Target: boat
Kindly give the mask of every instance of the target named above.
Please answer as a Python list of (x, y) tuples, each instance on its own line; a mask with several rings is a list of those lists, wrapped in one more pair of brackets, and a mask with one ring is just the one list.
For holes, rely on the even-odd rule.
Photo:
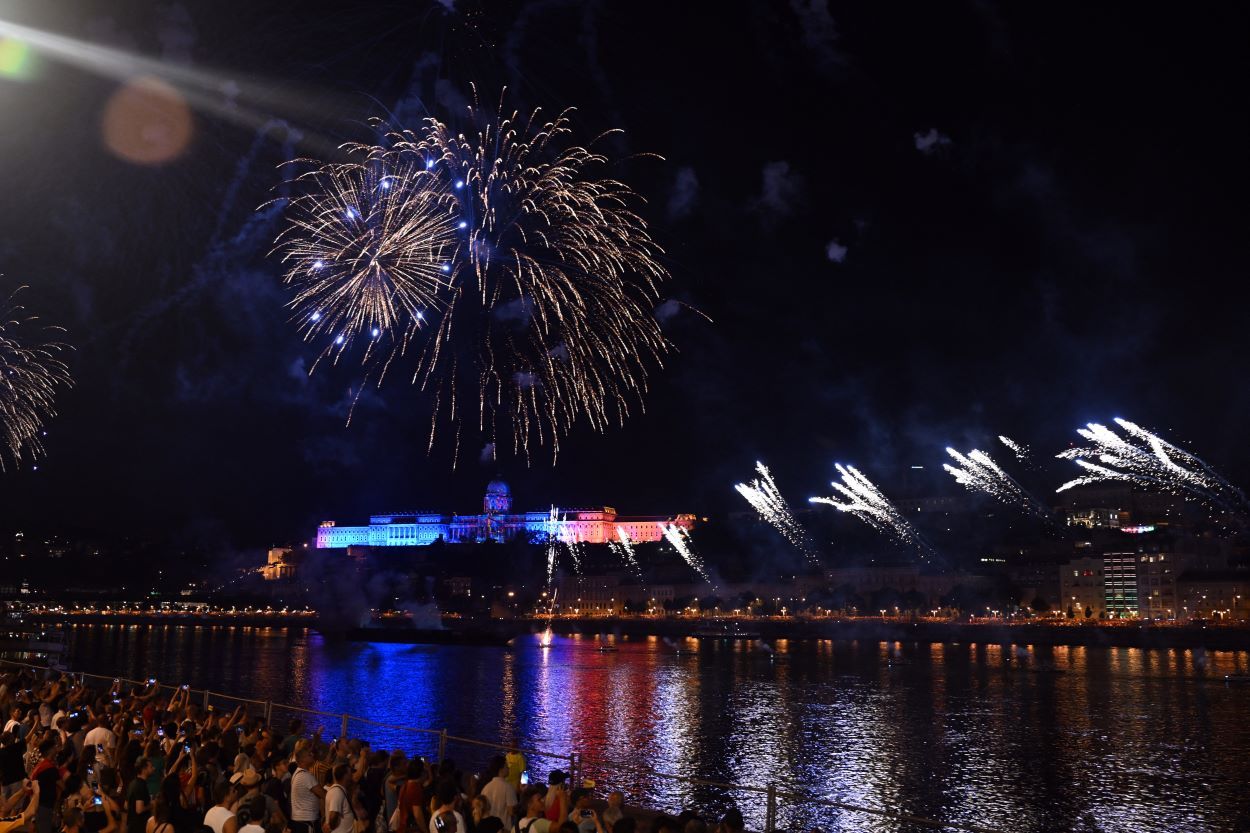
[(58, 623), (27, 621), (21, 612), (5, 605), (0, 622), (0, 660), (8, 660), (16, 662), (34, 662), (55, 668), (60, 667), (61, 656), (67, 649), (66, 633)]
[(739, 623), (735, 622), (717, 627), (706, 627), (695, 631), (690, 635), (702, 639), (723, 639), (736, 640), (740, 639), (753, 640), (759, 639), (761, 635), (759, 631), (743, 629)]
[(1250, 684), (1250, 675), (1242, 674), (1230, 674), (1224, 676), (1224, 682), (1231, 684)]

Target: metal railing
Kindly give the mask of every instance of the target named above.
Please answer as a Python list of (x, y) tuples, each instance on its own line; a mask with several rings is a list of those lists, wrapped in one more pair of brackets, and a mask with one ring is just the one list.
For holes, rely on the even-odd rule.
[[(808, 806), (822, 806), (873, 817), (881, 820), (933, 830), (954, 830), (966, 833), (1005, 833), (1002, 829), (954, 821), (945, 821), (877, 808), (867, 807), (795, 791), (782, 790), (772, 783), (765, 786), (734, 784), (658, 771), (644, 766), (592, 758), (588, 766), (580, 753), (561, 753), (452, 735), (445, 728), (441, 730), (385, 723), (344, 713), (335, 713), (242, 697), (215, 691), (162, 684), (157, 682), (158, 691), (187, 691), (200, 698), (200, 706), (206, 709), (217, 701), (226, 701), (242, 705), (249, 716), (263, 716), (267, 725), (272, 725), (276, 710), (293, 714), (330, 718), (339, 721), (339, 737), (347, 737), (352, 723), (414, 735), (432, 741), (433, 752), (413, 747), (413, 751), (442, 764), (452, 743), (495, 752), (519, 751), (528, 759), (553, 760), (566, 769), (570, 783), (578, 783), (579, 774), (599, 771), (618, 775), (628, 772), (651, 781), (665, 781), (733, 793), (761, 795), (766, 800), (763, 833), (776, 833), (779, 825), (778, 812), (783, 802)], [(148, 681), (64, 670), (0, 658), (0, 666), (14, 666), (34, 671), (67, 674), (85, 686), (88, 679), (104, 682), (111, 686), (115, 682), (137, 686), (150, 686)]]

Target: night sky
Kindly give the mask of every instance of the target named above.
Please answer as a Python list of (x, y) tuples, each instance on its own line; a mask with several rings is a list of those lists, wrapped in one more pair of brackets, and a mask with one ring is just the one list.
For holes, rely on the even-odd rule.
[[(1243, 9), (968, 2), (947, 4), (697, 3), (317, 3), (312, 2), (0, 3), (0, 19), (165, 62), (175, 76), (204, 78), (186, 152), (162, 165), (133, 164), (110, 152), (100, 135), (103, 113), (121, 81), (45, 55), (26, 79), (0, 77), (0, 285), (29, 284), (25, 305), (68, 330), (76, 387), (62, 398), (39, 469), (0, 475), (0, 525), (180, 537), (240, 548), (307, 538), (318, 520), (409, 508), (475, 512), (486, 482), (498, 472), (511, 482), (518, 508), (609, 503), (625, 514), (742, 511), (731, 486), (763, 458), (793, 501), (826, 492), (834, 461), (854, 463), (891, 490), (916, 463), (935, 470), (948, 443), (969, 448), (1004, 432), (1046, 456), (1060, 450), (1083, 422), (1126, 416), (1190, 447), (1243, 484), (1249, 479), (1250, 329), (1246, 327), (1246, 188), (1248, 28)], [(623, 127), (605, 149), (628, 160), (613, 170), (649, 200), (645, 213), (674, 273), (659, 314), (678, 351), (656, 378), (646, 414), (605, 435), (575, 429), (558, 460), (479, 462), (480, 445), (465, 449), (454, 472), (445, 447), (426, 456), (427, 407), (400, 377), (362, 399), (347, 427), (352, 368), (305, 374), (315, 354), (289, 322), (277, 258), (266, 256), (281, 225), (253, 210), (274, 195), (282, 161), (367, 135), (371, 116), (415, 126), (427, 111), (447, 120), (471, 97), (470, 85), (521, 110), (575, 107), (579, 139)], [(303, 137), (293, 146), (286, 126), (258, 131), (252, 118), (282, 119)]]

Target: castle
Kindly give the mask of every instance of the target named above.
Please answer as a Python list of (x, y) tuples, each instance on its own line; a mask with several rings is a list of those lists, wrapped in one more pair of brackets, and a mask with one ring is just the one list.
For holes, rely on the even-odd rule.
[(620, 517), (612, 506), (513, 513), (510, 489), (502, 480), (497, 479), (488, 484), (481, 514), (466, 515), (411, 512), (371, 515), (368, 526), (340, 526), (332, 521), (322, 522), (317, 531), (316, 547), (320, 549), (358, 547), (424, 546), (440, 541), (451, 544), (517, 540), (540, 543), (553, 539), (569, 543), (607, 543), (627, 537), (630, 542), (650, 542), (662, 540), (665, 526), (673, 525), (688, 530), (694, 525), (694, 515)]

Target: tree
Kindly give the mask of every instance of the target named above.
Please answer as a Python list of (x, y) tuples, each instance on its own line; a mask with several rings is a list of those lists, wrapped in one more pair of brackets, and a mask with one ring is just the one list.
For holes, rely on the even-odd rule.
[(1036, 613), (1041, 614), (1049, 612), (1052, 609), (1049, 603), (1044, 597), (1040, 596), (1035, 596), (1030, 605), (1031, 609)]
[(1093, 614), (1092, 608), (1088, 604), (1085, 608), (1084, 615), (1086, 619), (1092, 618)]
[(924, 594), (914, 588), (905, 592), (902, 597), (902, 605), (905, 609), (913, 611), (923, 611), (928, 605), (928, 599)]
[(1070, 604), (1067, 609), (1066, 614), (1068, 619), (1075, 619), (1075, 611), (1072, 605)]

